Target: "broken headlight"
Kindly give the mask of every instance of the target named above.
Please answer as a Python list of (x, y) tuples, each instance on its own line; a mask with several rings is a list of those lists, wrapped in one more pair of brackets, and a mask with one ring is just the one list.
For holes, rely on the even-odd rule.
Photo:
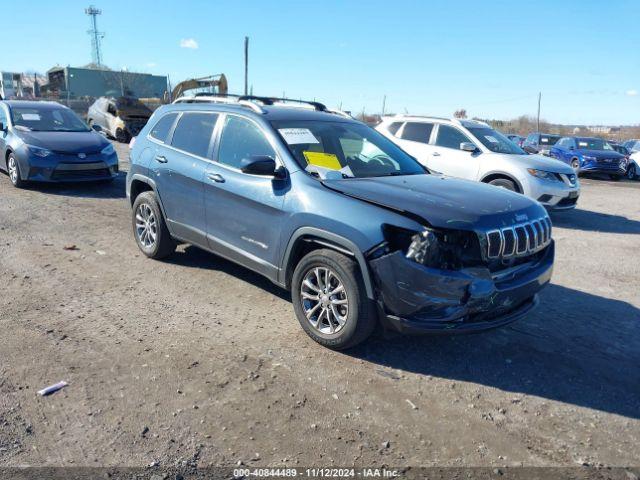
[(429, 230), (425, 230), (415, 234), (411, 238), (411, 242), (406, 252), (406, 258), (411, 259), (419, 263), (430, 266), (439, 266), (439, 258), (440, 254), (439, 249), (439, 241), (435, 234)]
[(386, 241), (370, 252), (370, 258), (376, 258), (397, 251), (403, 252), (406, 258), (428, 267), (451, 270), (455, 270), (467, 267), (483, 265), (478, 237), (474, 232), (468, 231), (445, 230), (425, 228), (418, 232), (390, 225), (384, 225), (383, 230)]

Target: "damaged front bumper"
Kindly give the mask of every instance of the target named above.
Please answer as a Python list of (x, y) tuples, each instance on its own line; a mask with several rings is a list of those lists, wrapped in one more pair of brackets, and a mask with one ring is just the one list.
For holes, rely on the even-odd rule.
[(404, 333), (469, 333), (498, 327), (516, 320), (531, 311), (537, 303), (537, 294), (550, 280), (553, 268), (554, 246), (552, 241), (540, 254), (528, 262), (493, 273), (484, 267), (465, 268), (457, 271), (431, 268), (406, 258), (401, 250), (373, 259), (369, 263), (375, 277), (379, 304), (386, 324)]

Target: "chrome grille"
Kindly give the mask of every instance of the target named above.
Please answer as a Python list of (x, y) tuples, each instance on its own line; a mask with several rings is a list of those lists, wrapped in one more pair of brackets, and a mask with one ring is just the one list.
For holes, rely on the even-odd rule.
[(550, 243), (551, 239), (552, 224), (548, 216), (513, 226), (487, 232), (486, 237), (487, 241), (486, 254), (489, 259), (493, 259), (503, 257), (522, 256), (534, 253), (545, 247)]

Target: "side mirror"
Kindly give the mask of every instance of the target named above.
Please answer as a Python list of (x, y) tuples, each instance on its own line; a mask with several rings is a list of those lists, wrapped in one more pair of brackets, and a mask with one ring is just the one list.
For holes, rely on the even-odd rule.
[(569, 150), (573, 150), (576, 148), (574, 146), (570, 146), (569, 149)]
[(4, 132), (6, 128), (4, 124), (1, 121), (0, 123), (0, 132)]
[(100, 125), (94, 124), (93, 123), (92, 128), (93, 130), (97, 132), (101, 132), (102, 131), (102, 127)]
[(272, 176), (276, 178), (283, 178), (285, 172), (283, 167), (277, 167), (275, 159), (269, 156), (263, 155), (258, 156), (253, 156), (246, 158), (241, 161), (241, 171), (248, 174), (264, 176)]
[(471, 142), (462, 142), (459, 147), (460, 149), (461, 150), (469, 152), (474, 152), (478, 150), (475, 144)]

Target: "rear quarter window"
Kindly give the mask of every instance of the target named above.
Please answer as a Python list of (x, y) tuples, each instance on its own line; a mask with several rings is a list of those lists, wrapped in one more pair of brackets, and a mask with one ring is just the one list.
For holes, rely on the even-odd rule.
[(166, 143), (168, 135), (178, 114), (176, 113), (171, 113), (161, 117), (152, 128), (149, 134), (149, 136), (161, 142)]
[(186, 112), (180, 118), (177, 124), (172, 137), (171, 144), (173, 147), (197, 156), (206, 158), (207, 156), (212, 137), (213, 132), (218, 115), (213, 113), (203, 112)]

